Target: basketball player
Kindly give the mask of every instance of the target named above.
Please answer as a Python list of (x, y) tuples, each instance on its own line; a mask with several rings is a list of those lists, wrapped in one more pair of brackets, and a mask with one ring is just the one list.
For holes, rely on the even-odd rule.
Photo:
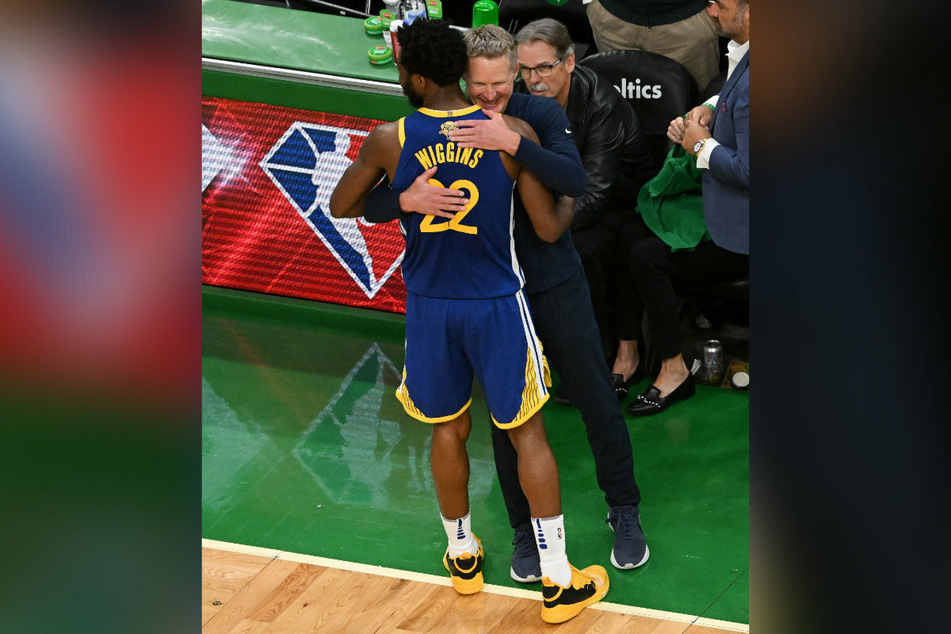
[[(540, 410), (549, 397), (547, 365), (535, 334), (522, 286), (524, 281), (513, 246), (513, 190), (516, 183), (536, 233), (545, 241), (556, 241), (570, 223), (571, 215), (555, 208), (551, 193), (536, 177), (499, 152), (459, 148), (447, 138), (460, 120), (485, 117), (479, 106), (469, 105), (458, 83), (468, 61), (463, 35), (440, 21), (418, 20), (398, 30), (401, 52), (397, 63), (402, 89), (418, 111), (398, 121), (378, 126), (368, 135), (357, 158), (340, 179), (329, 204), (333, 217), (361, 217), (366, 196), (385, 173), (394, 188), (405, 188), (421, 174), (438, 166), (439, 185), (468, 192), (467, 208), (448, 219), (434, 215), (404, 214), (399, 221), (407, 244), (402, 271), (408, 292), (406, 306), (406, 351), (402, 382), (396, 394), (410, 416), (432, 425), (431, 466), (443, 523), (449, 542), (444, 562), (457, 593), (472, 594), (483, 589), (483, 548), (472, 532), (468, 495), (469, 463), (465, 445), (471, 429), (470, 406), (473, 375), (482, 383), (493, 424), (506, 431), (517, 452), (519, 478), (529, 503), (543, 577), (542, 619), (553, 624), (566, 621), (605, 596), (610, 584), (604, 567), (573, 568), (567, 559), (557, 466), (546, 437)], [(507, 119), (510, 126), (528, 138), (538, 141), (530, 127), (518, 119)]]

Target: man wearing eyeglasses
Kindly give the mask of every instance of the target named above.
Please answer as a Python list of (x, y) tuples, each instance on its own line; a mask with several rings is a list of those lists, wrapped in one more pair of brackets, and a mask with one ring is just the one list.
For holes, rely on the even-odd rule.
[[(572, 41), (566, 27), (554, 19), (544, 18), (529, 23), (515, 35), (521, 78), (516, 84), (516, 90), (555, 99), (564, 109), (571, 123), (574, 139), (581, 155), (587, 177), (586, 192), (575, 200), (574, 219), (571, 225), (572, 238), (583, 262), (607, 363), (613, 365), (612, 374), (619, 399), (626, 397), (628, 387), (635, 378), (634, 368), (623, 367), (623, 360), (614, 360), (616, 337), (613, 332), (614, 294), (613, 289), (619, 236), (626, 214), (632, 214), (640, 187), (656, 174), (656, 167), (634, 111), (609, 82), (590, 69), (576, 65)], [(576, 396), (559, 389), (555, 394), (555, 400), (574, 402)]]

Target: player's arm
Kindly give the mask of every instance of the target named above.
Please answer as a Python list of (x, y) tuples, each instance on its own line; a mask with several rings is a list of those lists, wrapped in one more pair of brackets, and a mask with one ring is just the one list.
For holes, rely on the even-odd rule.
[(395, 122), (380, 125), (373, 129), (366, 138), (356, 159), (345, 171), (338, 182), (330, 200), (330, 213), (335, 218), (351, 218), (363, 216), (367, 195), (386, 173), (394, 174), (399, 155), (398, 130)]
[(520, 197), (537, 235), (543, 240), (550, 243), (555, 243), (570, 226), (573, 215), (574, 199), (569, 197), (562, 197), (556, 205), (551, 191), (533, 172), (522, 169), (518, 175), (517, 187)]
[[(546, 242), (556, 242), (570, 225), (573, 215), (573, 199), (565, 197), (556, 205), (552, 191), (531, 171), (520, 167), (512, 160), (506, 162), (507, 170), (511, 165), (517, 172), (517, 189), (537, 235)], [(526, 139), (537, 142), (537, 137), (531, 127), (522, 120), (506, 116), (505, 119), (510, 126)]]

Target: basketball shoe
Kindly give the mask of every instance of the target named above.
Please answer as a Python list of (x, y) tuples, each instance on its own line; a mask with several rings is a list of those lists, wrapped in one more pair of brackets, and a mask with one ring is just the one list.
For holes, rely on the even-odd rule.
[(478, 553), (474, 556), (468, 552), (454, 558), (450, 557), (448, 547), (442, 563), (450, 573), (453, 587), (459, 594), (474, 594), (482, 590), (484, 584), (482, 570), (484, 558), (483, 548), (479, 539), (473, 536), (478, 546)]
[(543, 604), (541, 612), (542, 619), (548, 623), (561, 623), (570, 619), (578, 614), (586, 607), (600, 600), (606, 596), (609, 588), (609, 579), (606, 571), (602, 566), (593, 565), (581, 570), (571, 566), (572, 576), (570, 585), (566, 587), (551, 582), (548, 577), (543, 577)]

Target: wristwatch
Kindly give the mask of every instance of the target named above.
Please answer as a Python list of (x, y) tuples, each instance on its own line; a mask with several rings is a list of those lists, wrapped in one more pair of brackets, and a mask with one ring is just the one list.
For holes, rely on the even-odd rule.
[(697, 141), (694, 146), (693, 151), (694, 155), (699, 155), (708, 139), (704, 138)]

